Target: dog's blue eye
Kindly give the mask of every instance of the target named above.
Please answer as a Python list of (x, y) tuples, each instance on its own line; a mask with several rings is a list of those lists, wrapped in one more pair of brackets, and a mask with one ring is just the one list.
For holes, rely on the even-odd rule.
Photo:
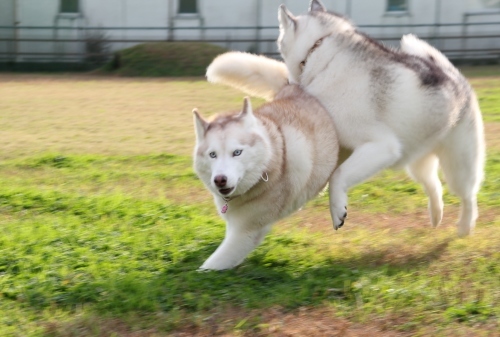
[(233, 156), (237, 156), (241, 155), (242, 151), (243, 150), (236, 150), (233, 152)]
[(215, 152), (210, 152), (209, 155), (211, 158), (216, 158), (217, 156)]

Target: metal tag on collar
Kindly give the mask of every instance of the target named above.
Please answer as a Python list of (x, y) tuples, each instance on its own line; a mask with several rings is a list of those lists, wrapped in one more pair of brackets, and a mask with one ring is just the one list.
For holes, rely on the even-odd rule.
[(221, 213), (225, 214), (227, 212), (228, 208), (228, 203), (230, 200), (230, 198), (224, 198), (223, 196), (223, 200), (225, 201), (225, 204), (222, 206)]

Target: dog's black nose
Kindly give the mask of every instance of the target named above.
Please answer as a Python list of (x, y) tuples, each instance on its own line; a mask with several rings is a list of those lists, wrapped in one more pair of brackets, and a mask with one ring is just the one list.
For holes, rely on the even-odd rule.
[(217, 187), (221, 188), (226, 186), (227, 181), (227, 177), (224, 175), (218, 175), (214, 178), (214, 182)]

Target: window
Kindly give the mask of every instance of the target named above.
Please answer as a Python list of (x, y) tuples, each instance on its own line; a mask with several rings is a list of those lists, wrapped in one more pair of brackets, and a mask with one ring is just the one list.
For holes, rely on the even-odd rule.
[(190, 14), (197, 13), (197, 0), (179, 0), (179, 13), (188, 13)]
[(387, 5), (387, 11), (390, 12), (404, 12), (408, 11), (408, 0), (388, 0)]
[(63, 13), (79, 13), (79, 0), (61, 0), (60, 5), (60, 12)]

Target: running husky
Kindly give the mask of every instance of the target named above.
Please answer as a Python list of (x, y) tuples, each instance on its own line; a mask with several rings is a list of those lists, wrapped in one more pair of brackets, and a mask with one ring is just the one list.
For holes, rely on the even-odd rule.
[(388, 167), (406, 167), (410, 175), (423, 186), (429, 198), (431, 225), (436, 226), (441, 222), (443, 213), (442, 186), (438, 176), (438, 167), (440, 163), (450, 189), (461, 198), (461, 214), (458, 223), (458, 235), (463, 236), (470, 234), (474, 227), (477, 216), (477, 195), (483, 176), (485, 150), (482, 118), (476, 96), (467, 81), (443, 54), (425, 42), (412, 35), (403, 36), (400, 50), (389, 48), (358, 31), (354, 25), (344, 17), (327, 11), (319, 1), (312, 0), (307, 14), (295, 17), (281, 4), (279, 11), (280, 34), (277, 42), (285, 64), (270, 59), (236, 52), (226, 53), (214, 60), (207, 73), (208, 80), (237, 87), (250, 94), (271, 97), (288, 81), (299, 85), (322, 103), (334, 119), (341, 148), (341, 159), (346, 153), (346, 158), (335, 171), (330, 180), (330, 209), (335, 230), (343, 224), (346, 214), (348, 189)]
[(252, 111), (249, 98), (245, 98), (242, 112), (218, 116), (210, 122), (202, 118), (197, 111), (193, 110), (196, 135), (196, 144), (194, 154), (194, 169), (207, 188), (213, 193), (215, 203), (226, 223), (226, 235), (222, 243), (212, 255), (205, 261), (201, 268), (217, 270), (232, 268), (241, 263), (246, 256), (262, 241), (274, 222), (290, 214), (316, 195), (325, 187), (337, 164), (339, 146), (332, 118), (317, 100), (306, 93), (296, 85), (288, 85), (281, 88), (274, 101)]

